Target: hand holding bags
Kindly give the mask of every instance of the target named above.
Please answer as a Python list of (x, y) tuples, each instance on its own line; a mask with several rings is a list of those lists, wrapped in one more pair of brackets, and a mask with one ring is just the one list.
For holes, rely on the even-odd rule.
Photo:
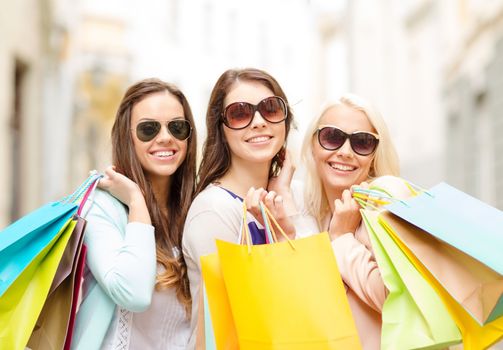
[[(502, 258), (495, 257), (496, 251), (491, 245), (497, 245), (502, 235), (492, 223), (501, 221), (503, 213), (492, 208), (445, 184), (441, 184), (429, 192), (424, 192), (409, 200), (397, 201), (385, 207), (394, 213), (385, 211), (379, 215), (378, 222), (429, 284), (433, 287), (444, 303), (461, 331), (465, 348), (473, 348), (478, 349), (487, 347), (503, 336), (503, 319), (500, 308), (503, 288), (503, 276), (482, 263), (482, 260), (497, 270)], [(398, 216), (403, 217), (412, 223), (402, 220)], [(493, 220), (488, 225), (487, 220)]]
[[(342, 281), (327, 233), (323, 233), (293, 241), (278, 242), (252, 246), (248, 231), (245, 238), (248, 244), (242, 245), (217, 240), (217, 249), (230, 307), (235, 324), (240, 349), (286, 349), (291, 350), (310, 349), (360, 349), (361, 347)], [(272, 216), (268, 212), (265, 220), (267, 230), (271, 221), (280, 229)], [(271, 236), (276, 237), (273, 231)]]

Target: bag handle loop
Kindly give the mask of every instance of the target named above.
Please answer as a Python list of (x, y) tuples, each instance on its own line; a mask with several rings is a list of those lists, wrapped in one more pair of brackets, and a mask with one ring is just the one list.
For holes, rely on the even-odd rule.
[[(296, 248), (293, 242), (286, 234), (269, 210), (265, 204), (261, 201), (259, 205), (264, 223), (264, 227), (266, 236), (266, 240), (269, 244), (278, 242), (276, 231), (274, 228), (274, 226), (278, 229), (282, 236), (287, 240), (291, 247), (295, 250)], [(252, 246), (251, 235), (247, 222), (247, 208), (244, 202), (242, 206), (243, 210), (240, 233), (238, 240), (241, 244), (246, 244), (248, 247), (248, 253), (251, 253), (251, 244)]]

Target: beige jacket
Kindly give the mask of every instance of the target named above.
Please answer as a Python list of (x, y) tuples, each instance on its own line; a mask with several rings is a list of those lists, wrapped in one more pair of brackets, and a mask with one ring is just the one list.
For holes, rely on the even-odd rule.
[(363, 223), (354, 234), (350, 233), (345, 234), (332, 241), (332, 245), (341, 275), (346, 287), (348, 299), (355, 321), (362, 345), (363, 349), (367, 350), (374, 349), (380, 349), (380, 342), (382, 322), (381, 313), (382, 309), (387, 293), (371, 247), (369, 236)]

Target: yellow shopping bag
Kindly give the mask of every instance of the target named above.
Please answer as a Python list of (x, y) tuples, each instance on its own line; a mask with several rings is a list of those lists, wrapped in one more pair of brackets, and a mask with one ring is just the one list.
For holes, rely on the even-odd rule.
[[(233, 318), (228, 299), (226, 287), (223, 278), (217, 253), (201, 257), (201, 264), (204, 288), (201, 288), (201, 295), (204, 291), (208, 298), (208, 302), (209, 310), (204, 310), (204, 302), (200, 302), (200, 308), (203, 307), (204, 312), (209, 311), (212, 325), (214, 340), (217, 349), (239, 349), (238, 345), (236, 331)], [(211, 345), (207, 340), (205, 349), (209, 349)], [(201, 333), (201, 337), (206, 338), (206, 331)], [(208, 326), (200, 319), (202, 325)], [(203, 314), (199, 317), (208, 317)]]
[(427, 233), (388, 212), (383, 212), (379, 218), (379, 222), (385, 229), (422, 275), (426, 279), (439, 295), (459, 328), (462, 334), (464, 350), (475, 350), (484, 349), (495, 343), (503, 337), (503, 316), (497, 319), (484, 325), (479, 324), (468, 312), (444, 287), (418, 258), (412, 251), (409, 246), (410, 242), (403, 238), (427, 235)]
[[(230, 306), (235, 324), (240, 349), (269, 350), (283, 349), (288, 350), (361, 349), (360, 343), (343, 284), (327, 233), (322, 233), (298, 240), (252, 246), (248, 231), (245, 246), (217, 240), (217, 250)], [(270, 229), (271, 220), (277, 228), (281, 229), (269, 212), (266, 218), (266, 229)], [(275, 237), (273, 230), (270, 236)]]

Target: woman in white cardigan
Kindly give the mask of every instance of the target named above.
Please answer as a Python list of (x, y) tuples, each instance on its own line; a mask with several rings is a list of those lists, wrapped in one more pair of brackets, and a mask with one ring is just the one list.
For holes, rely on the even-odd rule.
[(87, 205), (91, 207), (86, 218), (85, 244), (88, 248), (82, 303), (78, 312), (72, 347), (78, 349), (185, 349), (190, 333), (190, 295), (185, 265), (181, 251), (182, 228), (194, 190), (196, 150), (196, 137), (193, 127), (194, 123), (190, 107), (183, 93), (175, 86), (156, 79), (149, 79), (138, 82), (129, 88), (120, 104), (112, 131), (113, 161), (114, 166), (107, 169), (93, 201)]

